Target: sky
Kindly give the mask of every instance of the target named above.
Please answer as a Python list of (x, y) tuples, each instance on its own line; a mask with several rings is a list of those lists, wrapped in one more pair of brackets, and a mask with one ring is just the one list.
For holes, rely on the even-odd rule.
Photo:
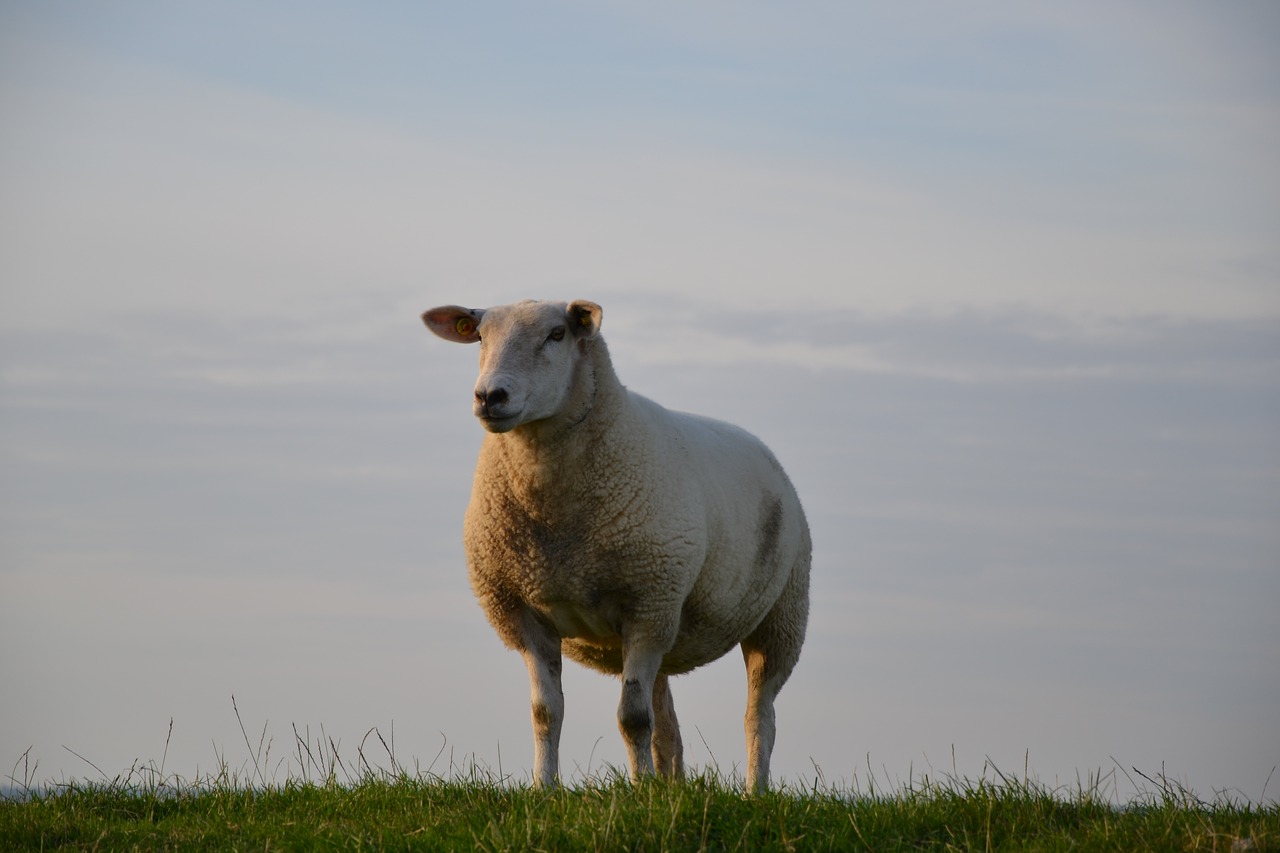
[[(476, 352), (432, 338), (418, 316), (436, 304), (487, 306), (525, 298), (594, 299), (622, 382), (667, 406), (728, 419), (764, 437), (788, 469), (806, 507), (815, 543), (811, 626), (800, 664), (779, 699), (775, 778), (862, 788), (1004, 773), (1067, 789), (1099, 782), (1123, 800), (1163, 775), (1203, 796), (1275, 801), (1280, 755), (1280, 397), (1280, 11), (1268, 3), (615, 3), (0, 3), (0, 782), (113, 778), (141, 765), (187, 780), (227, 769), (252, 782), (307, 773), (300, 745), (444, 776), (478, 769), (527, 782), (533, 765), (525, 666), (490, 630), (467, 585), (460, 529), (482, 431), (469, 413)], [(743, 664), (734, 654), (673, 682), (690, 767), (742, 773)], [(569, 667), (561, 771), (573, 782), (625, 765), (613, 679)]]

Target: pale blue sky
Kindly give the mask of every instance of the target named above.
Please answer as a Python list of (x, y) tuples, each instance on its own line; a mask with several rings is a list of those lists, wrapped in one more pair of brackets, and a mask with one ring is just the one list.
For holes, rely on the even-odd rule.
[[(950, 771), (976, 776), (986, 758), (1064, 784), (1119, 764), (1256, 799), (1280, 751), (1280, 325), (1279, 14), (1271, 4), (803, 4), (103, 4), (50, 2), (0, 5), (0, 679), (0, 762), (31, 750), (43, 777), (94, 775), (65, 745), (112, 773), (160, 756), (173, 718), (167, 771), (188, 775), (246, 761), (231, 694), (254, 732), (266, 725), (278, 761), (292, 752), (292, 724), (325, 730), (351, 748), (370, 727), (395, 728), (399, 759), (428, 765), (439, 747), (523, 779), (531, 762), (524, 665), (491, 634), (466, 585), (459, 530), (480, 431), (468, 414), (475, 352), (431, 339), (416, 316), (436, 303), (485, 305), (527, 297), (596, 299), (623, 381), (667, 405), (723, 417), (763, 435), (794, 475), (815, 529), (815, 602), (809, 645), (779, 707), (778, 773), (850, 781)], [(742, 665), (733, 656), (674, 685), (692, 764), (741, 764)], [(566, 771), (622, 762), (612, 681), (574, 669), (567, 677)]]

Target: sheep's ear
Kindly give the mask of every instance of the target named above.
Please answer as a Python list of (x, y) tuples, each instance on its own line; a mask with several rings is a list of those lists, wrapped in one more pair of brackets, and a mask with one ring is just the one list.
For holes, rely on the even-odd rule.
[(428, 310), (422, 316), (423, 321), (432, 332), (443, 339), (459, 343), (474, 343), (480, 340), (478, 329), (484, 313), (484, 309), (469, 309), (457, 306), (443, 306)]
[(601, 307), (596, 303), (584, 300), (576, 300), (568, 305), (567, 312), (570, 327), (575, 336), (585, 339), (593, 338), (598, 334), (601, 325), (603, 312)]

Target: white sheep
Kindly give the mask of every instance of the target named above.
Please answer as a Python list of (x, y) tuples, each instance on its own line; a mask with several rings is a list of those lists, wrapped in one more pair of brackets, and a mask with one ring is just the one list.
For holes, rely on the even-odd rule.
[(524, 302), (482, 310), (448, 306), (427, 310), (422, 319), (435, 335), (457, 343), (480, 343), (480, 371), (472, 409), (488, 433), (481, 448), (463, 531), (472, 589), (503, 642), (523, 655), (531, 677), (536, 785), (554, 785), (558, 777), (558, 747), (563, 715), (562, 654), (605, 673), (620, 674), (623, 683), (618, 715), (633, 781), (653, 772), (679, 777), (683, 773), (682, 744), (667, 678), (709, 663), (739, 644), (747, 666), (747, 788), (766, 790), (775, 732), (774, 700), (798, 659), (806, 628), (811, 544), (807, 523), (796, 491), (772, 453), (755, 436), (727, 423), (663, 408), (619, 383), (600, 330), (603, 310), (594, 302)]

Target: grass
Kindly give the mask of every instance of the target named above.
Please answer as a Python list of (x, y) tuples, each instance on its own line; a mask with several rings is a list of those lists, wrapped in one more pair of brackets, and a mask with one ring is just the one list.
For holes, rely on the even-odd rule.
[(783, 791), (750, 798), (717, 777), (702, 776), (680, 783), (653, 781), (634, 787), (619, 778), (546, 792), (486, 780), (368, 779), (352, 786), (289, 781), (278, 787), (258, 789), (221, 785), (139, 787), (71, 784), (52, 792), (0, 803), (0, 847), (7, 850), (255, 850), (282, 849), (511, 850), (836, 850), (1169, 850), (1260, 851), (1280, 849), (1280, 818), (1275, 807), (1192, 803), (1167, 799), (1121, 808), (1083, 796), (1066, 798), (1025, 786), (924, 785), (889, 796), (851, 796), (833, 791)]
[(784, 787), (761, 797), (744, 797), (740, 781), (707, 771), (681, 782), (654, 780), (633, 786), (613, 770), (552, 791), (536, 790), (476, 767), (453, 768), (444, 776), (402, 768), (379, 733), (390, 767), (374, 766), (365, 754), (373, 729), (350, 762), (339, 757), (336, 746), (323, 735), (312, 743), (295, 730), (296, 752), (284, 783), (266, 779), (262, 741), (246, 767), (191, 782), (164, 776), (163, 765), (136, 766), (113, 779), (35, 787), (24, 755), (9, 777), (13, 792), (0, 801), (0, 850), (509, 850), (838, 851), (951, 850), (1280, 851), (1280, 805), (1243, 803), (1221, 797), (1206, 803), (1162, 776), (1145, 779), (1147, 791), (1125, 805), (1116, 804), (1103, 778), (1067, 791), (1009, 777), (992, 767), (978, 780), (924, 778), (895, 791), (848, 791), (819, 782), (808, 788)]

